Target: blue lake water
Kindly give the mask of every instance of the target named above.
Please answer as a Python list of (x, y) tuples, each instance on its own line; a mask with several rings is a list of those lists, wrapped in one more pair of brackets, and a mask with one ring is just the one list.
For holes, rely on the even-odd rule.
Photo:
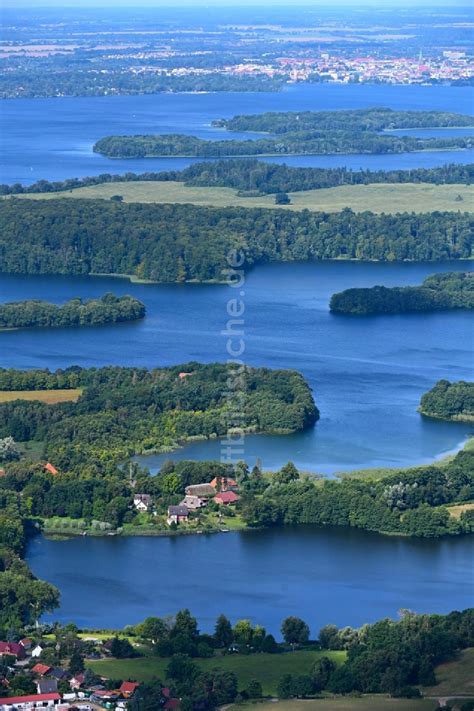
[[(59, 586), (63, 602), (53, 618), (89, 626), (124, 626), (152, 614), (165, 615), (187, 606), (196, 613), (203, 629), (210, 630), (218, 614), (225, 611), (233, 620), (247, 616), (277, 634), (282, 618), (295, 612), (309, 621), (313, 632), (326, 623), (358, 625), (388, 615), (394, 618), (400, 608), (442, 613), (472, 605), (473, 537), (428, 541), (384, 537), (358, 530), (302, 528), (176, 538), (84, 539), (51, 542), (39, 536), (30, 543), (27, 559), (35, 573)], [(330, 315), (327, 305), (332, 292), (353, 286), (416, 284), (434, 271), (465, 270), (468, 263), (397, 264), (323, 263), (260, 266), (248, 275), (245, 287), (245, 359), (248, 364), (300, 369), (313, 389), (322, 418), (313, 429), (287, 437), (247, 436), (243, 456), (252, 464), (258, 456), (265, 467), (274, 468), (291, 459), (303, 469), (330, 474), (343, 469), (385, 465), (398, 466), (427, 462), (457, 448), (472, 431), (472, 425), (429, 420), (415, 412), (421, 395), (440, 378), (473, 379), (473, 333), (471, 315), (463, 312), (357, 318)], [(210, 123), (214, 118), (271, 110), (336, 109), (387, 106), (394, 108), (446, 110), (472, 113), (472, 90), (468, 88), (352, 85), (299, 85), (277, 94), (223, 94), (21, 100), (2, 102), (3, 152), (0, 181), (24, 183), (111, 172), (181, 169), (193, 161), (185, 159), (110, 161), (91, 152), (94, 141), (110, 133), (184, 132), (210, 138), (223, 137)], [(73, 296), (92, 297), (108, 291), (133, 294), (147, 303), (148, 315), (144, 322), (89, 329), (34, 330), (0, 333), (0, 367), (34, 367), (99, 366), (110, 364), (153, 366), (197, 361), (225, 361), (226, 306), (230, 287), (201, 285), (134, 285), (119, 279), (0, 275), (0, 301), (40, 298), (60, 303)], [(289, 164), (385, 169), (473, 162), (474, 150), (384, 156), (308, 156), (280, 159)], [(174, 453), (172, 457), (219, 458), (219, 441), (194, 443)], [(145, 459), (154, 470), (167, 455)]]
[(90, 627), (121, 627), (138, 622), (150, 615), (168, 615), (187, 607), (197, 616), (203, 631), (212, 631), (218, 615), (224, 612), (233, 620), (249, 618), (280, 638), (280, 622), (290, 614), (296, 614), (307, 621), (314, 635), (326, 623), (357, 626), (389, 616), (395, 619), (401, 607), (421, 612), (446, 613), (454, 609), (464, 609), (472, 604), (474, 536), (444, 540), (413, 540), (379, 535), (352, 529), (320, 529), (310, 526), (296, 528), (169, 538), (78, 538), (66, 541), (52, 541), (39, 536), (30, 543), (27, 560), (34, 572), (58, 586), (62, 594), (61, 608), (48, 618)]
[[(223, 138), (226, 132), (210, 126), (214, 119), (244, 113), (297, 110), (331, 110), (380, 106), (418, 110), (445, 110), (466, 113), (473, 113), (472, 90), (468, 87), (432, 86), (428, 87), (374, 85), (300, 84), (276, 93), (176, 94), (104, 97), (81, 97), (54, 99), (26, 99), (3, 101), (1, 107), (3, 146), (0, 168), (0, 181), (6, 183), (30, 183), (40, 179), (56, 180), (110, 172), (119, 173), (129, 171), (139, 172), (181, 169), (195, 161), (191, 159), (172, 159), (110, 160), (92, 152), (92, 146), (102, 136), (113, 134), (158, 133), (180, 132), (207, 138)], [(307, 156), (278, 159), (291, 165), (330, 167), (345, 165), (357, 170), (361, 168), (382, 169), (442, 166), (446, 162), (474, 162), (474, 150), (464, 151), (440, 151), (383, 156), (362, 155), (340, 156)]]
[[(331, 293), (353, 286), (417, 284), (434, 271), (465, 270), (470, 263), (407, 264), (345, 263), (340, 261), (262, 266), (249, 273), (245, 287), (245, 359), (248, 364), (278, 368), (294, 368), (302, 372), (313, 389), (322, 418), (313, 429), (289, 436), (247, 436), (243, 456), (253, 463), (258, 456), (266, 467), (276, 467), (290, 459), (306, 470), (328, 473), (347, 468), (408, 465), (429, 461), (457, 447), (473, 429), (473, 425), (432, 420), (420, 416), (416, 411), (421, 395), (442, 377), (453, 380), (472, 378), (473, 329), (471, 313), (462, 311), (358, 318), (332, 315), (327, 311)], [(235, 292), (228, 286), (204, 285), (134, 285), (123, 279), (103, 278), (29, 277), (1, 275), (0, 280), (0, 301), (42, 297), (58, 303), (75, 296), (92, 297), (112, 290), (117, 294), (131, 293), (145, 302), (149, 314), (143, 322), (87, 329), (26, 330), (0, 333), (0, 366), (33, 367), (100, 366), (108, 364), (152, 366), (182, 363), (192, 360), (206, 362), (227, 360), (226, 338), (221, 335), (227, 322), (226, 304)], [(192, 443), (172, 456), (201, 459), (220, 458), (219, 440)], [(154, 469), (170, 455), (146, 458), (146, 464)]]

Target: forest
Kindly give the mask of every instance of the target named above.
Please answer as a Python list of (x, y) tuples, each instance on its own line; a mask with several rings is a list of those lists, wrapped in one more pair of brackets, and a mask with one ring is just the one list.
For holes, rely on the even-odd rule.
[(23, 274), (124, 274), (159, 282), (225, 281), (228, 268), (227, 256), (232, 249), (241, 252), (244, 259), (243, 269), (248, 270), (254, 265), (267, 262), (333, 259), (438, 261), (471, 257), (473, 253), (474, 217), (466, 213), (389, 214), (355, 213), (349, 209), (336, 213), (291, 212), (275, 209), (211, 208), (188, 205), (128, 204), (99, 200), (60, 200), (39, 201), (9, 198), (0, 202), (0, 272)]
[(388, 154), (427, 150), (455, 148), (464, 149), (473, 146), (474, 137), (436, 138), (423, 138), (390, 134), (393, 129), (473, 126), (474, 120), (471, 116), (445, 112), (421, 111), (395, 111), (383, 108), (316, 112), (299, 112), (265, 113), (215, 121), (214, 125), (229, 131), (269, 133), (269, 137), (241, 140), (208, 140), (181, 134), (106, 136), (95, 143), (93, 150), (110, 158), (134, 158), (176, 156), (205, 157), (228, 157), (232, 156), (353, 153)]
[(88, 326), (125, 322), (144, 318), (146, 310), (144, 304), (135, 298), (130, 296), (118, 297), (109, 293), (97, 299), (83, 300), (79, 298), (72, 299), (60, 306), (40, 300), (30, 300), (0, 304), (0, 328), (13, 329), (29, 327), (65, 327)]
[(444, 379), (437, 382), (433, 388), (422, 396), (419, 409), (422, 414), (433, 417), (449, 420), (474, 421), (474, 382), (459, 381), (451, 383), (450, 381)]
[(236, 189), (241, 195), (269, 194), (281, 192), (294, 192), (356, 184), (392, 183), (471, 184), (474, 179), (474, 164), (457, 164), (453, 163), (433, 168), (415, 168), (407, 170), (362, 170), (356, 171), (344, 167), (328, 168), (294, 167), (283, 164), (269, 163), (254, 159), (237, 159), (231, 160), (197, 163), (179, 171), (114, 174), (108, 173), (80, 178), (71, 178), (60, 181), (40, 180), (30, 185), (14, 184), (0, 184), (0, 195), (8, 195), (68, 191), (76, 188), (108, 183), (160, 181), (179, 181), (191, 186), (228, 187)]
[(424, 280), (421, 286), (393, 287), (376, 286), (369, 288), (351, 288), (335, 294), (330, 298), (330, 310), (334, 313), (356, 315), (391, 314), (432, 311), (455, 309), (474, 309), (474, 273), (466, 272), (448, 272), (430, 276)]
[(0, 437), (12, 436), (17, 441), (45, 441), (45, 455), (57, 468), (72, 471), (103, 472), (126, 459), (129, 455), (173, 448), (191, 437), (206, 438), (225, 434), (235, 426), (250, 432), (293, 432), (313, 425), (319, 417), (311, 392), (301, 375), (294, 371), (247, 368), (242, 366), (214, 364), (204, 365), (193, 362), (185, 365), (151, 370), (121, 367), (87, 368), (73, 367), (55, 372), (0, 370), (0, 387), (4, 390), (46, 390), (72, 387), (85, 389), (78, 401), (49, 405), (41, 402), (18, 400), (0, 404)]

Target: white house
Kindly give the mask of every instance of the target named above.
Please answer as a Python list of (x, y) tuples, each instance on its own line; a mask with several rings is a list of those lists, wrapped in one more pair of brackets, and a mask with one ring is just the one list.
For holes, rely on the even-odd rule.
[(39, 658), (42, 652), (43, 652), (43, 648), (42, 646), (38, 644), (33, 648), (31, 652), (31, 656), (34, 658)]
[(135, 494), (133, 501), (135, 508), (139, 511), (143, 512), (147, 512), (151, 507), (152, 500), (150, 495), (146, 494)]
[(0, 711), (30, 711), (38, 709), (52, 709), (58, 706), (61, 701), (61, 697), (59, 693), (50, 693), (48, 694), (40, 694), (20, 696), (16, 697), (0, 698)]

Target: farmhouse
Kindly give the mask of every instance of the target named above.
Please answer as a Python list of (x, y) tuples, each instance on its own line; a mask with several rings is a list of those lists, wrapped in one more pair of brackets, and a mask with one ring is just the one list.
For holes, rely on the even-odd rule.
[(150, 495), (146, 494), (135, 494), (133, 501), (135, 507), (138, 511), (145, 512), (149, 510), (151, 506), (152, 501)]
[(0, 656), (9, 655), (14, 656), (18, 659), (23, 659), (26, 657), (26, 653), (24, 647), (20, 644), (13, 642), (0, 642)]
[(236, 480), (232, 478), (228, 477), (215, 477), (210, 483), (214, 490), (218, 492), (224, 492), (229, 490), (238, 489), (238, 484)]
[(196, 495), (186, 495), (182, 501), (180, 505), (186, 506), (188, 510), (197, 510), (206, 506), (208, 501)]
[(197, 496), (203, 499), (208, 499), (214, 496), (216, 490), (208, 483), (200, 483), (202, 484), (191, 485), (187, 486), (185, 490), (186, 495)]
[(49, 694), (43, 694), (19, 696), (16, 697), (0, 698), (0, 711), (28, 711), (43, 708), (51, 709), (58, 705), (61, 701), (61, 697), (59, 693), (51, 693)]
[(219, 493), (215, 496), (214, 500), (217, 504), (226, 506), (231, 504), (235, 504), (239, 500), (239, 496), (235, 492), (231, 491), (224, 491)]
[(167, 521), (168, 525), (177, 524), (184, 521), (188, 521), (189, 512), (186, 506), (182, 505), (176, 506), (168, 506), (168, 516)]

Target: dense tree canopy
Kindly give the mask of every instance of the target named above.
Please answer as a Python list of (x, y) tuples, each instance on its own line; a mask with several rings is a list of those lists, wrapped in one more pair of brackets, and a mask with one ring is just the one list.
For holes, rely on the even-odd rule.
[(0, 328), (47, 327), (64, 327), (98, 325), (136, 320), (143, 318), (145, 314), (145, 305), (135, 298), (130, 296), (117, 297), (109, 293), (98, 299), (83, 300), (79, 298), (73, 299), (60, 306), (44, 301), (32, 300), (0, 304)]
[(451, 272), (432, 275), (423, 281), (423, 285), (416, 287), (391, 287), (377, 286), (370, 288), (353, 288), (334, 294), (330, 302), (330, 310), (335, 313), (358, 315), (379, 314), (388, 314), (423, 311), (431, 311), (453, 309), (474, 309), (474, 273), (468, 272)]
[(420, 405), (420, 410), (423, 414), (444, 419), (474, 421), (474, 382), (461, 381), (452, 383), (447, 380), (439, 380), (431, 390), (423, 395)]
[(211, 208), (188, 205), (162, 205), (107, 202), (100, 200), (55, 200), (45, 201), (10, 199), (0, 201), (0, 272), (43, 274), (83, 274), (104, 273), (127, 274), (162, 282), (224, 280), (229, 268), (228, 255), (233, 250), (242, 251), (245, 269), (262, 262), (345, 258), (368, 260), (419, 260), (432, 261), (472, 257), (474, 217), (468, 214), (452, 213), (377, 215), (367, 212), (356, 214), (347, 208), (339, 213), (294, 212), (275, 209)]
[(214, 123), (231, 131), (254, 131), (272, 134), (268, 137), (251, 140), (205, 140), (193, 136), (178, 134), (122, 136), (108, 136), (99, 140), (94, 146), (94, 151), (112, 158), (136, 158), (164, 156), (229, 157), (233, 156), (349, 153), (397, 153), (429, 149), (471, 147), (473, 139), (469, 137), (447, 138), (420, 138), (390, 134), (386, 130), (409, 128), (464, 126), (472, 126), (472, 117), (453, 113), (428, 111), (395, 111), (383, 108), (378, 109), (344, 110), (320, 112), (299, 112), (267, 113), (236, 117)]

